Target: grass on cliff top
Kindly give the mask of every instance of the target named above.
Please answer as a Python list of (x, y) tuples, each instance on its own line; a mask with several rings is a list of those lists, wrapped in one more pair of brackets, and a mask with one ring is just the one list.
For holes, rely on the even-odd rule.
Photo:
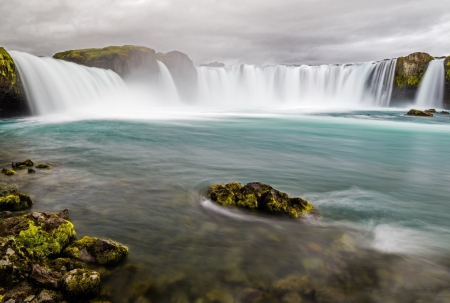
[(10, 87), (14, 86), (16, 81), (15, 64), (13, 60), (7, 51), (2, 47), (0, 47), (0, 86), (5, 86)]
[(95, 48), (75, 50), (71, 50), (63, 52), (56, 53), (53, 57), (56, 59), (60, 59), (65, 60), (76, 62), (90, 62), (97, 61), (110, 60), (117, 56), (119, 59), (124, 60), (129, 59), (129, 55), (130, 51), (137, 50), (144, 52), (151, 53), (155, 50), (146, 47), (127, 45), (124, 46), (110, 46), (103, 48)]

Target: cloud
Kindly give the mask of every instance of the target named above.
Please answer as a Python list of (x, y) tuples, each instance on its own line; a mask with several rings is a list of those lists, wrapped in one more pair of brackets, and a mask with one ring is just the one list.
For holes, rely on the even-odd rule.
[(356, 62), (396, 57), (416, 51), (424, 51), (434, 55), (450, 55), (450, 40), (446, 38), (450, 28), (450, 14), (444, 9), (447, 5), (446, 0), (437, 0), (423, 5), (423, 1), (411, 0), (343, 0), (339, 1), (331, 0), (230, 0), (226, 1), (208, 0), (95, 0), (68, 1), (64, 0), (18, 0), (12, 1), (0, 0), (0, 11), (4, 12), (0, 21), (1, 35), (0, 44), (8, 49), (25, 51), (38, 55), (52, 55), (56, 52), (69, 49), (129, 44), (148, 46), (163, 52), (178, 50), (185, 52), (198, 64), (213, 61), (220, 61), (229, 64), (243, 63), (264, 64), (286, 63), (291, 64), (305, 63), (310, 64)]

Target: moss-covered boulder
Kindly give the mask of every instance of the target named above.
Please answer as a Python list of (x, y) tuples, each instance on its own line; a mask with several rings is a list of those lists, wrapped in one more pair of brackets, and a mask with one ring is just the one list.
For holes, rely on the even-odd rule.
[(413, 109), (412, 108), (409, 112), (404, 115), (413, 116), (420, 116), (429, 117), (433, 117), (433, 113), (429, 111), (425, 111)]
[(12, 165), (14, 169), (16, 167), (18, 168), (22, 166), (28, 167), (32, 167), (34, 164), (32, 160), (28, 159), (24, 161), (15, 162), (15, 164), (13, 161)]
[(15, 64), (9, 53), (2, 47), (0, 47), (0, 118), (5, 117), (12, 117), (16, 116), (29, 115), (30, 111), (24, 95), (19, 75)]
[(86, 236), (82, 238), (73, 242), (64, 250), (64, 254), (72, 258), (77, 259), (84, 262), (88, 262), (97, 263), (102, 265), (115, 263), (121, 260), (128, 255), (129, 248), (115, 241), (107, 239), (100, 239), (98, 238)]
[(15, 173), (15, 171), (11, 169), (3, 168), (2, 167), (1, 173), (6, 175), (9, 176), (14, 175)]
[(115, 72), (123, 78), (133, 77), (136, 74), (154, 77), (158, 75), (159, 71), (155, 57), (156, 57), (155, 50), (146, 47), (127, 45), (123, 46), (110, 46), (103, 48), (96, 48), (72, 50), (56, 53), (53, 58), (67, 61), (90, 67), (96, 67), (105, 69), (109, 69)]
[(87, 269), (75, 269), (70, 271), (63, 276), (62, 281), (63, 288), (66, 294), (71, 298), (87, 298), (95, 296), (98, 293), (100, 285), (100, 274), (95, 271)]
[(17, 245), (26, 248), (32, 252), (36, 257), (40, 258), (52, 256), (60, 254), (63, 249), (67, 246), (76, 235), (73, 224), (55, 214), (42, 212), (35, 212), (19, 217), (14, 217), (3, 220), (0, 224), (0, 237), (15, 238)]
[(49, 169), (50, 167), (51, 166), (47, 163), (48, 164), (39, 164), (35, 166), (35, 168), (42, 169)]
[(399, 57), (397, 60), (395, 72), (395, 79), (392, 94), (393, 101), (410, 101), (414, 100), (417, 90), (429, 64), (434, 58), (427, 53), (417, 52), (404, 57)]
[(29, 196), (18, 191), (14, 191), (12, 192), (5, 192), (7, 193), (0, 192), (0, 211), (17, 211), (27, 209), (31, 207), (33, 202), (32, 203), (32, 199)]
[(252, 182), (243, 186), (239, 183), (233, 182), (232, 183), (211, 185), (207, 191), (207, 197), (212, 200), (223, 206), (236, 206), (249, 209), (254, 209), (268, 213), (275, 214), (286, 214), (294, 218), (298, 218), (300, 215), (304, 215), (312, 212), (315, 208), (307, 201), (300, 198), (290, 198), (287, 194), (273, 188), (269, 185), (258, 182)]
[(19, 245), (17, 243), (14, 239), (8, 238), (0, 238), (0, 286), (7, 286), (14, 285), (28, 278), (32, 265), (31, 256), (28, 250), (25, 249)]

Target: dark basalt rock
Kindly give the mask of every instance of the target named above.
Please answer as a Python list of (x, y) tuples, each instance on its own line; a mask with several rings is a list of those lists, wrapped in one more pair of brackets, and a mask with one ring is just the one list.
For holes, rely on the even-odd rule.
[(60, 273), (51, 271), (45, 267), (37, 264), (34, 264), (31, 272), (30, 279), (36, 283), (36, 284), (41, 286), (51, 288), (55, 288), (53, 289), (59, 288), (62, 275)]
[(433, 117), (433, 115), (432, 113), (428, 111), (424, 111), (413, 109), (412, 109), (407, 113), (404, 115), (413, 116), (420, 116), (429, 117)]
[(209, 187), (207, 191), (207, 197), (221, 205), (226, 206), (236, 206), (249, 209), (254, 209), (273, 214), (287, 214), (293, 218), (297, 218), (301, 215), (307, 214), (312, 212), (314, 208), (309, 202), (300, 198), (290, 198), (287, 194), (273, 188), (269, 185), (258, 182), (251, 182), (244, 186), (242, 184), (235, 182), (224, 184), (216, 184)]
[(115, 241), (107, 239), (101, 239), (93, 237), (89, 237), (85, 236), (79, 240), (76, 240), (65, 249), (64, 254), (72, 258), (85, 262), (90, 263), (107, 264), (116, 263), (128, 255), (128, 247), (125, 246)]

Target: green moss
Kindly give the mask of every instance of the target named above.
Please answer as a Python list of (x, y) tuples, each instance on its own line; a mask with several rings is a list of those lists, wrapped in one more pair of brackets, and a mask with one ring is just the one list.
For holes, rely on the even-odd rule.
[(31, 207), (32, 203), (33, 203), (31, 199), (28, 195), (19, 192), (15, 192), (7, 195), (3, 197), (0, 197), (0, 211), (14, 211), (23, 210), (28, 208)]
[(428, 54), (424, 53), (414, 53), (404, 57), (398, 57), (397, 61), (395, 73), (395, 79), (396, 83), (399, 88), (410, 87), (418, 88), (428, 66), (429, 62), (433, 60), (434, 58)]
[(2, 47), (0, 47), (0, 87), (2, 87), (8, 89), (13, 89), (16, 83), (17, 79), (15, 63), (7, 51)]
[(46, 257), (60, 254), (63, 248), (68, 245), (75, 235), (76, 234), (72, 223), (68, 221), (64, 220), (65, 222), (57, 227), (48, 231), (44, 230), (43, 226), (33, 220), (29, 220), (27, 229), (21, 231), (15, 238), (18, 244), (34, 252), (39, 257)]
[(17, 167), (23, 166), (28, 167), (30, 167), (34, 165), (33, 161), (29, 159), (26, 160), (21, 162), (16, 162), (15, 165)]
[(101, 239), (93, 237), (84, 236), (84, 237), (71, 243), (64, 251), (67, 256), (87, 262), (94, 262), (103, 265), (108, 264), (115, 263), (119, 261), (129, 254), (129, 248), (115, 241), (108, 239)]
[(445, 62), (446, 62), (445, 66), (446, 80), (450, 81), (450, 56), (446, 58)]
[(15, 171), (11, 169), (8, 169), (4, 168), (1, 170), (1, 174), (2, 173), (9, 176), (12, 175), (16, 174), (15, 173)]
[(63, 284), (63, 288), (69, 297), (76, 298), (88, 298), (94, 296), (99, 292), (100, 282), (100, 274), (95, 271), (87, 269), (75, 269), (65, 274), (62, 279)]
[(50, 165), (48, 164), (39, 164), (35, 166), (36, 168), (41, 169), (49, 169), (50, 167)]
[(236, 205), (235, 192), (242, 188), (242, 184), (235, 182), (224, 184), (218, 184), (210, 186), (208, 189), (207, 197), (223, 206), (232, 206)]

